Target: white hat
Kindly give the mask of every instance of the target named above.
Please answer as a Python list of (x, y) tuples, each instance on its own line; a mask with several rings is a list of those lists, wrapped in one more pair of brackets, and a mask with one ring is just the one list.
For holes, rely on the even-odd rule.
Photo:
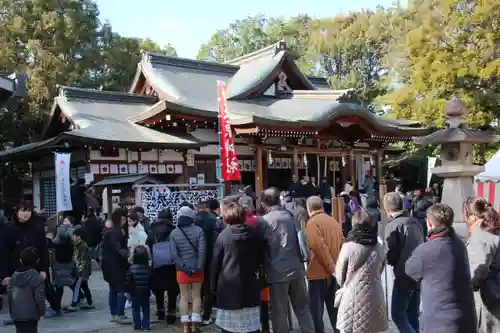
[(196, 211), (186, 206), (184, 206), (179, 209), (178, 214), (179, 217), (184, 216), (193, 219), (196, 217)]

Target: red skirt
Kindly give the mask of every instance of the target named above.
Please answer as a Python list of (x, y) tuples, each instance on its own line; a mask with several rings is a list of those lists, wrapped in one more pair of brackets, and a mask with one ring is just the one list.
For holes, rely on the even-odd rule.
[(190, 276), (188, 275), (184, 272), (180, 270), (177, 270), (177, 275), (176, 273), (177, 281), (180, 284), (193, 283), (202, 283), (204, 279), (204, 272), (200, 272), (192, 275)]

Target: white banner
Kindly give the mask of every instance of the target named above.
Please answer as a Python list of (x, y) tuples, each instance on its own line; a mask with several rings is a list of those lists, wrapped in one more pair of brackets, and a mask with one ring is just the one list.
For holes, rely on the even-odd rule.
[(430, 184), (432, 176), (432, 171), (430, 170), (436, 166), (437, 158), (435, 157), (428, 157), (427, 170), (427, 186), (431, 188), (431, 184)]
[(70, 153), (55, 153), (55, 172), (56, 194), (56, 208), (57, 212), (71, 211), (72, 209), (71, 195), (70, 176)]

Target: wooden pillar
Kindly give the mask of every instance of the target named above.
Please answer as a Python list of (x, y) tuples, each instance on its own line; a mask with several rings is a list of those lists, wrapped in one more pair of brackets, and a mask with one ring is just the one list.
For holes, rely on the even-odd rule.
[(107, 198), (108, 216), (108, 220), (112, 219), (111, 218), (111, 214), (113, 213), (113, 209), (112, 190), (112, 185), (110, 185), (106, 187), (107, 193)]
[(297, 176), (298, 178), (299, 174), (298, 166), (299, 162), (298, 157), (297, 148), (294, 147), (293, 149), (292, 156), (292, 174)]
[(356, 163), (355, 156), (352, 151), (349, 154), (349, 165), (351, 182), (353, 187), (357, 190), (358, 188), (357, 183)]
[(257, 198), (257, 207), (260, 207), (260, 197), (263, 190), (264, 190), (263, 185), (263, 150), (261, 145), (257, 145), (256, 147), (255, 145), (256, 150), (255, 157), (256, 161), (255, 166), (256, 164), (255, 177), (255, 187)]
[(135, 196), (134, 195), (135, 207), (142, 206), (142, 196), (141, 187), (139, 186), (135, 186), (133, 187)]
[(184, 184), (188, 184), (189, 182), (189, 171), (187, 161), (187, 151), (183, 151), (182, 155), (183, 157), (183, 171), (182, 169), (183, 182)]
[(383, 239), (385, 239), (384, 230), (385, 232), (385, 226), (388, 220), (386, 212), (384, 208), (384, 204), (383, 200), (385, 195), (387, 192), (387, 186), (383, 178), (382, 163), (382, 157), (384, 152), (383, 148), (378, 148), (376, 154), (376, 158), (375, 162), (376, 166), (376, 177), (378, 181), (379, 185), (379, 204), (381, 215), (381, 222), (379, 225), (379, 230), (378, 235)]
[(383, 173), (382, 162), (384, 152), (383, 148), (378, 148), (380, 149), (377, 149), (375, 158), (376, 172), (376, 177), (380, 185), (381, 184), (382, 184), (383, 177)]
[(333, 217), (341, 224), (345, 222), (344, 209), (344, 198), (340, 197), (334, 197), (336, 198), (332, 198), (332, 209)]

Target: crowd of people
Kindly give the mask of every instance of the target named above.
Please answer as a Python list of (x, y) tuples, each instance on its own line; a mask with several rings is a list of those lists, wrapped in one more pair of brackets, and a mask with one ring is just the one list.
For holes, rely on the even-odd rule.
[[(397, 187), (383, 198), (383, 206), (389, 220), (383, 231), (379, 233), (381, 216), (374, 186), (367, 185), (362, 191), (365, 196), (362, 200), (352, 188), (345, 194), (345, 220), (342, 224), (330, 215), (326, 191), (313, 191), (311, 187), (303, 198), (304, 188), (294, 182), (288, 194), (271, 187), (259, 194), (258, 207), (255, 198), (244, 193), (224, 199), (222, 208), (217, 200), (209, 200), (196, 205), (184, 201), (178, 211), (162, 210), (155, 221), (149, 221), (141, 207), (115, 209), (104, 223), (90, 210), (81, 224), (71, 213), (53, 226), (34, 211), (31, 202), (23, 201), (16, 207), (11, 222), (1, 221), (0, 277), (7, 290), (11, 321), (21, 333), (37, 332), (39, 318), (57, 316), (65, 312), (85, 311), (94, 307), (89, 280), (92, 273), (92, 258), (101, 264), (103, 277), (109, 286), (109, 310), (112, 322), (125, 323), (127, 302), (131, 308), (134, 331), (150, 331), (150, 297), (154, 294), (157, 318), (169, 325), (176, 324), (178, 311), (185, 332), (199, 332), (203, 326), (212, 324), (212, 310), (216, 307), (215, 324), (224, 332), (240, 333), (255, 332), (288, 332), (291, 328), (289, 312), (294, 311), (301, 333), (322, 333), (326, 331), (323, 317), (325, 309), (335, 333), (382, 333), (389, 328), (386, 297), (381, 275), (387, 264), (392, 267), (394, 276), (390, 315), (399, 333), (500, 333), (500, 217), (485, 199), (473, 197), (464, 202), (462, 212), (456, 212), (422, 193), (409, 198)], [(463, 214), (469, 225), (470, 236), (466, 244), (454, 233), (453, 222), (456, 213)], [(60, 304), (66, 286), (72, 291), (72, 302), (66, 306)], [(51, 307), (45, 310), (46, 300)]]

